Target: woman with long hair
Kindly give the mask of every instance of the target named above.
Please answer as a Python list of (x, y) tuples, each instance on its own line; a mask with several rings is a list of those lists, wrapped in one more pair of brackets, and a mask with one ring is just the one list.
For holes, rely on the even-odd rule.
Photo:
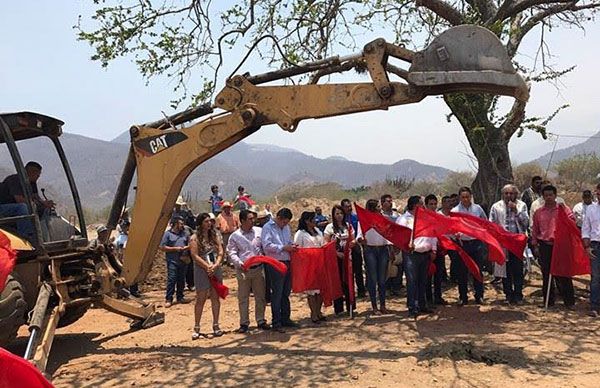
[[(377, 315), (388, 312), (385, 306), (385, 286), (387, 269), (389, 257), (389, 251), (388, 246), (391, 243), (372, 228), (364, 233), (359, 231), (358, 236), (358, 240), (364, 244), (364, 255), (367, 274), (367, 284), (372, 307), (372, 314)], [(375, 213), (381, 213), (381, 207), (377, 199), (369, 199), (366, 204), (366, 210)], [(377, 296), (379, 296), (380, 308), (377, 308)]]
[[(301, 215), (299, 222), (298, 229), (294, 237), (294, 243), (302, 248), (319, 247), (323, 246), (323, 233), (316, 227), (315, 212), (304, 211)], [(321, 311), (323, 301), (319, 290), (310, 290), (306, 291), (308, 303), (311, 313), (311, 319), (313, 323), (319, 323), (325, 319)]]
[(324, 233), (324, 238), (326, 242), (335, 241), (338, 261), (338, 267), (344, 296), (339, 298), (334, 301), (334, 311), (336, 315), (344, 313), (344, 304), (348, 312), (356, 308), (355, 303), (350, 306), (349, 287), (354, 287), (354, 284), (348, 284), (344, 262), (344, 253), (347, 244), (350, 244), (350, 249), (354, 245), (353, 230), (352, 226), (345, 221), (345, 215), (343, 207), (339, 205), (334, 205), (332, 209), (331, 216), (332, 222), (326, 226)]
[(222, 243), (211, 223), (210, 216), (208, 213), (200, 213), (197, 218), (197, 230), (190, 240), (190, 249), (192, 258), (194, 262), (194, 284), (196, 289), (195, 318), (195, 324), (192, 339), (196, 339), (200, 338), (200, 323), (206, 299), (210, 299), (213, 319), (213, 332), (214, 336), (222, 336), (223, 333), (219, 326), (220, 301), (215, 289), (211, 286), (210, 277), (215, 277), (222, 282), (222, 271), (220, 267), (223, 259), (223, 250)]

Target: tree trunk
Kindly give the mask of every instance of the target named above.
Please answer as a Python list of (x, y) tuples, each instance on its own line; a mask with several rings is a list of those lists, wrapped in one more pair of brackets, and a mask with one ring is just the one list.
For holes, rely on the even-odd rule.
[(487, 212), (493, 203), (500, 199), (501, 188), (506, 184), (513, 182), (512, 168), (508, 148), (510, 138), (501, 127), (497, 127), (489, 120), (488, 116), (493, 100), (493, 96), (482, 94), (450, 94), (444, 96), (445, 101), (450, 108), (454, 116), (458, 119), (462, 126), (478, 165), (478, 171), (471, 187), (476, 203), (479, 203)]

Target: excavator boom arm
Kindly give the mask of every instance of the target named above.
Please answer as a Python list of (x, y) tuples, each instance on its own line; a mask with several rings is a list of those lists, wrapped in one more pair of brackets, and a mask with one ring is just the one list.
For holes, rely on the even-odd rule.
[[(125, 252), (123, 274), (126, 284), (138, 282), (145, 278), (151, 267), (156, 250), (172, 212), (173, 205), (188, 175), (203, 162), (253, 133), (264, 125), (275, 124), (288, 131), (294, 131), (302, 119), (320, 118), (388, 108), (392, 106), (419, 102), (427, 96), (452, 92), (479, 92), (507, 95), (523, 100), (528, 99), (528, 87), (514, 69), (500, 41), (489, 31), (480, 27), (464, 25), (452, 28), (439, 36), (424, 51), (414, 52), (378, 39), (366, 45), (362, 54), (343, 58), (334, 57), (314, 63), (255, 76), (237, 76), (230, 78), (215, 100), (215, 106), (224, 110), (221, 114), (210, 116), (188, 127), (177, 129), (165, 129), (149, 126), (133, 127), (131, 131), (133, 153), (137, 170), (137, 187), (127, 248)], [(372, 81), (368, 83), (318, 84), (284, 86), (263, 86), (259, 84), (306, 72), (322, 75), (354, 67), (367, 68)], [(388, 63), (389, 56), (411, 63), (410, 70), (399, 69)], [(387, 72), (391, 69), (407, 82), (390, 82)]]

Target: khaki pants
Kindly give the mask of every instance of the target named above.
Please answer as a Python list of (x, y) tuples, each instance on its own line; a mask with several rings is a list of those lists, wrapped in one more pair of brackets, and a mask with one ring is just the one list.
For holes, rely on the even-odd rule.
[(244, 273), (241, 269), (236, 269), (236, 275), (238, 283), (238, 300), (240, 319), (240, 325), (250, 325), (249, 312), (249, 298), (251, 290), (254, 294), (255, 304), (255, 316), (257, 324), (266, 323), (265, 316), (265, 276), (263, 270), (263, 266), (258, 266), (260, 267), (250, 269)]

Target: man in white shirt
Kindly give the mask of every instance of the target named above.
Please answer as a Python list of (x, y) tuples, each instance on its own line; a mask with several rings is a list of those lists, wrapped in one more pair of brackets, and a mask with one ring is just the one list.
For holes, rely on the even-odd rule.
[(575, 219), (577, 225), (581, 230), (586, 212), (588, 207), (592, 204), (593, 200), (592, 192), (589, 190), (584, 190), (582, 193), (582, 202), (577, 203), (572, 209)]
[[(460, 201), (458, 205), (451, 210), (453, 212), (470, 214), (487, 220), (487, 216), (481, 206), (473, 202), (472, 197), (472, 193), (469, 187), (461, 187), (458, 192)], [(462, 234), (456, 237), (458, 237), (463, 248), (475, 262), (479, 268), (480, 275), (484, 259), (484, 247), (482, 242), (467, 235)], [(464, 263), (460, 260), (458, 273), (459, 303), (459, 307), (468, 304), (468, 282), (469, 274), (468, 269)], [(475, 300), (476, 304), (483, 304), (484, 288), (483, 283), (473, 277), (473, 284), (475, 291)]]
[(239, 214), (240, 226), (237, 230), (232, 233), (227, 244), (227, 250), (231, 263), (235, 266), (238, 285), (238, 301), (240, 320), (240, 324), (239, 333), (248, 333), (250, 321), (249, 316), (249, 298), (251, 290), (253, 291), (255, 300), (255, 316), (258, 328), (265, 330), (271, 329), (265, 319), (265, 277), (262, 264), (255, 265), (245, 270), (243, 267), (244, 262), (250, 258), (262, 254), (261, 233), (261, 228), (253, 226), (257, 215), (253, 212), (249, 210), (241, 210)]
[[(511, 233), (526, 233), (529, 224), (529, 220), (527, 212), (527, 205), (522, 201), (517, 199), (518, 195), (518, 190), (516, 186), (509, 184), (503, 187), (501, 191), (502, 195), (502, 199), (491, 206), (489, 219)], [(523, 259), (516, 257), (512, 252), (507, 252), (507, 259), (504, 265), (494, 264), (494, 275), (502, 278), (503, 288), (507, 302), (511, 304), (523, 304), (523, 298), (522, 290), (523, 286)]]
[[(408, 311), (409, 317), (416, 318), (419, 313), (430, 313), (433, 311), (428, 308), (426, 300), (426, 289), (428, 285), (428, 270), (430, 262), (436, 259), (437, 245), (437, 238), (433, 237), (417, 237), (412, 240), (410, 252), (406, 252), (404, 267), (406, 275), (407, 299)], [(414, 215), (417, 207), (423, 207), (423, 202), (421, 196), (412, 196), (408, 199), (407, 206), (407, 210), (395, 223), (413, 229), (414, 223)]]
[(584, 245), (590, 254), (591, 264), (590, 303), (591, 307), (589, 315), (593, 317), (598, 317), (600, 313), (600, 203), (600, 183), (596, 187), (596, 195), (599, 201), (589, 205), (582, 226), (582, 236)]

